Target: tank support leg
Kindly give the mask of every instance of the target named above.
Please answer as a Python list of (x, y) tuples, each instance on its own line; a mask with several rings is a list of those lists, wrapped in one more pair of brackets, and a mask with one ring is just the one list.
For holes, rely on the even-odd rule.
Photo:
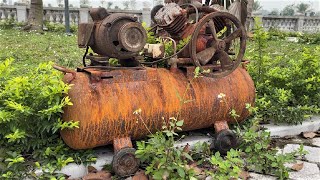
[(130, 138), (131, 137), (125, 137), (123, 138), (117, 138), (113, 140), (113, 144), (114, 150), (115, 153), (119, 151), (123, 148), (131, 148), (133, 147), (132, 142)]
[(218, 121), (214, 123), (215, 132), (218, 133), (223, 130), (229, 129), (229, 127), (227, 123), (227, 121)]
[(124, 137), (126, 138), (118, 138), (113, 140), (113, 145), (115, 154), (113, 158), (112, 165), (113, 170), (118, 176), (123, 177), (129, 176), (134, 174), (139, 168), (140, 162), (135, 156), (135, 151), (136, 151), (133, 147), (131, 139), (128, 137)]
[(218, 121), (214, 123), (215, 132), (216, 132), (214, 140), (210, 147), (215, 150), (219, 151), (222, 154), (227, 154), (227, 153), (231, 148), (235, 148), (237, 146), (238, 142), (236, 134), (230, 130), (228, 125), (227, 122), (228, 121)]

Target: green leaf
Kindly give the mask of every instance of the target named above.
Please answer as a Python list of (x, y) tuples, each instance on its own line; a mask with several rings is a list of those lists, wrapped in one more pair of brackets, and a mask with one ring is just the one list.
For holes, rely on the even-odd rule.
[(183, 155), (188, 159), (191, 161), (195, 161), (193, 159), (188, 153), (184, 152), (183, 151)]
[(177, 171), (178, 173), (181, 178), (184, 178), (185, 176), (185, 172), (183, 168), (179, 167), (178, 166)]
[(180, 127), (183, 126), (184, 122), (184, 120), (181, 120), (176, 122), (176, 126)]

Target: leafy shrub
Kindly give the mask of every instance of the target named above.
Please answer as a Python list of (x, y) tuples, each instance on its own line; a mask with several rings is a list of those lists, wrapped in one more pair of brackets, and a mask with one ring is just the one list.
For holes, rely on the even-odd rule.
[(17, 27), (21, 27), (25, 25), (25, 23), (18, 22), (13, 19), (7, 19), (0, 21), (0, 29), (11, 29)]
[[(8, 59), (0, 64), (0, 146), (3, 153), (0, 154), (2, 167), (0, 170), (0, 177), (10, 179), (14, 178), (19, 179), (23, 177), (30, 176), (35, 168), (45, 169), (49, 171), (43, 175), (45, 176), (54, 174), (54, 171), (61, 168), (70, 162), (85, 161), (79, 153), (79, 152), (71, 156), (72, 151), (64, 145), (59, 136), (59, 129), (64, 128), (75, 128), (79, 127), (79, 122), (62, 122), (60, 118), (63, 106), (72, 105), (70, 99), (66, 94), (71, 86), (66, 84), (61, 80), (61, 74), (57, 71), (53, 70), (52, 63), (46, 63), (40, 64), (36, 69), (31, 69), (23, 75), (16, 75), (18, 69), (14, 69), (11, 64), (14, 60)], [(30, 164), (30, 162), (37, 162), (34, 164)], [(91, 155), (86, 155), (90, 159)]]
[[(44, 24), (48, 31), (54, 32), (58, 32), (63, 33), (66, 31), (65, 25), (60, 23), (54, 23), (46, 21), (45, 20)], [(77, 32), (78, 28), (78, 26), (74, 24), (70, 24), (70, 32), (73, 33)]]
[(301, 145), (299, 149), (293, 152), (284, 154), (278, 153), (277, 147), (272, 147), (270, 133), (263, 130), (259, 130), (259, 124), (261, 120), (261, 116), (256, 114), (258, 108), (253, 108), (249, 105), (247, 105), (248, 110), (253, 113), (252, 119), (248, 120), (243, 126), (236, 125), (236, 131), (240, 140), (240, 145), (238, 150), (231, 149), (226, 156), (222, 156), (219, 152), (212, 152), (207, 143), (197, 143), (193, 150), (187, 145), (183, 148), (178, 148), (173, 145), (184, 136), (180, 137), (175, 131), (180, 131), (184, 121), (179, 121), (172, 117), (168, 123), (164, 122), (163, 129), (155, 134), (150, 135), (148, 140), (137, 142), (137, 146), (136, 157), (140, 159), (146, 166), (146, 174), (151, 175), (153, 179), (203, 179), (210, 176), (214, 179), (224, 180), (225, 179), (237, 179), (242, 171), (252, 171), (260, 173), (274, 175), (281, 179), (288, 179), (290, 169), (284, 166), (285, 163), (295, 162), (297, 156), (304, 156), (306, 153)]
[(146, 174), (152, 175), (152, 178), (156, 180), (167, 179), (196, 179), (193, 169), (187, 169), (188, 161), (193, 161), (192, 157), (186, 152), (181, 149), (174, 147), (175, 142), (174, 138), (179, 135), (174, 131), (181, 129), (180, 127), (183, 125), (183, 121), (179, 121), (174, 118), (172, 118), (168, 124), (164, 123), (163, 127), (163, 131), (157, 132), (154, 134), (150, 135), (150, 139), (146, 142), (145, 141), (137, 142), (137, 146), (136, 157), (140, 159), (142, 163), (147, 163)]
[(298, 38), (300, 43), (313, 44), (319, 44), (320, 42), (320, 33), (311, 33), (305, 32), (307, 33), (297, 32), (288, 32), (282, 31), (278, 29), (274, 28), (270, 28), (268, 31), (268, 36), (269, 34), (268, 40), (283, 40), (287, 38), (285, 37), (296, 37)]
[(208, 171), (208, 174), (214, 179), (222, 180), (229, 179), (237, 179), (244, 166), (244, 162), (241, 157), (241, 151), (237, 151), (233, 149), (229, 150), (231, 151), (228, 151), (226, 156), (225, 157), (221, 157), (220, 153), (218, 152), (211, 156), (210, 161), (211, 164), (214, 165), (214, 171)]
[(305, 34), (299, 38), (299, 42), (301, 43), (314, 44), (318, 44), (319, 46), (320, 42), (320, 33), (314, 33), (310, 34)]
[(291, 170), (283, 165), (286, 163), (295, 162), (296, 156), (303, 157), (306, 153), (301, 145), (299, 149), (290, 153), (283, 154), (279, 153), (277, 147), (272, 147), (271, 142), (270, 132), (263, 130), (259, 130), (259, 124), (262, 119), (261, 115), (257, 114), (257, 108), (253, 108), (247, 104), (249, 111), (253, 113), (253, 118), (246, 121), (250, 123), (243, 126), (238, 126), (236, 129), (238, 135), (241, 140), (240, 146), (239, 147), (240, 151), (244, 152), (242, 156), (246, 162), (245, 169), (256, 172), (266, 174), (271, 174), (276, 176), (280, 179), (289, 179), (289, 170)]
[(270, 120), (276, 123), (280, 123), (284, 122), (294, 124), (301, 123), (306, 117), (319, 112), (320, 74), (320, 52), (319, 54), (320, 46), (316, 46), (315, 48), (305, 48), (300, 52), (294, 54), (294, 56), (288, 56), (287, 53), (273, 57), (269, 56), (271, 52), (266, 52), (267, 40), (270, 35), (261, 28), (258, 23), (255, 30), (254, 39), (255, 44), (254, 49), (255, 53), (249, 58), (252, 60), (248, 67), (248, 69), (255, 83), (257, 91), (256, 106), (259, 107), (259, 113), (263, 116), (265, 120)]

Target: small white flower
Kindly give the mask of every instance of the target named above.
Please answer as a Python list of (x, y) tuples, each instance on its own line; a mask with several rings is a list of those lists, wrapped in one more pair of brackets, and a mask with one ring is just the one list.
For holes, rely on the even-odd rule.
[(223, 98), (227, 96), (223, 93), (221, 93), (218, 95), (218, 99), (222, 99)]

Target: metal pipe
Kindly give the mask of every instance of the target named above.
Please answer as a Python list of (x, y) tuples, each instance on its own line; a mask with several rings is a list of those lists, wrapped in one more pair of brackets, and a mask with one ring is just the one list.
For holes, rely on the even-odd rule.
[(69, 34), (70, 32), (70, 26), (69, 11), (69, 5), (68, 0), (63, 1), (65, 2), (65, 23), (66, 33)]

